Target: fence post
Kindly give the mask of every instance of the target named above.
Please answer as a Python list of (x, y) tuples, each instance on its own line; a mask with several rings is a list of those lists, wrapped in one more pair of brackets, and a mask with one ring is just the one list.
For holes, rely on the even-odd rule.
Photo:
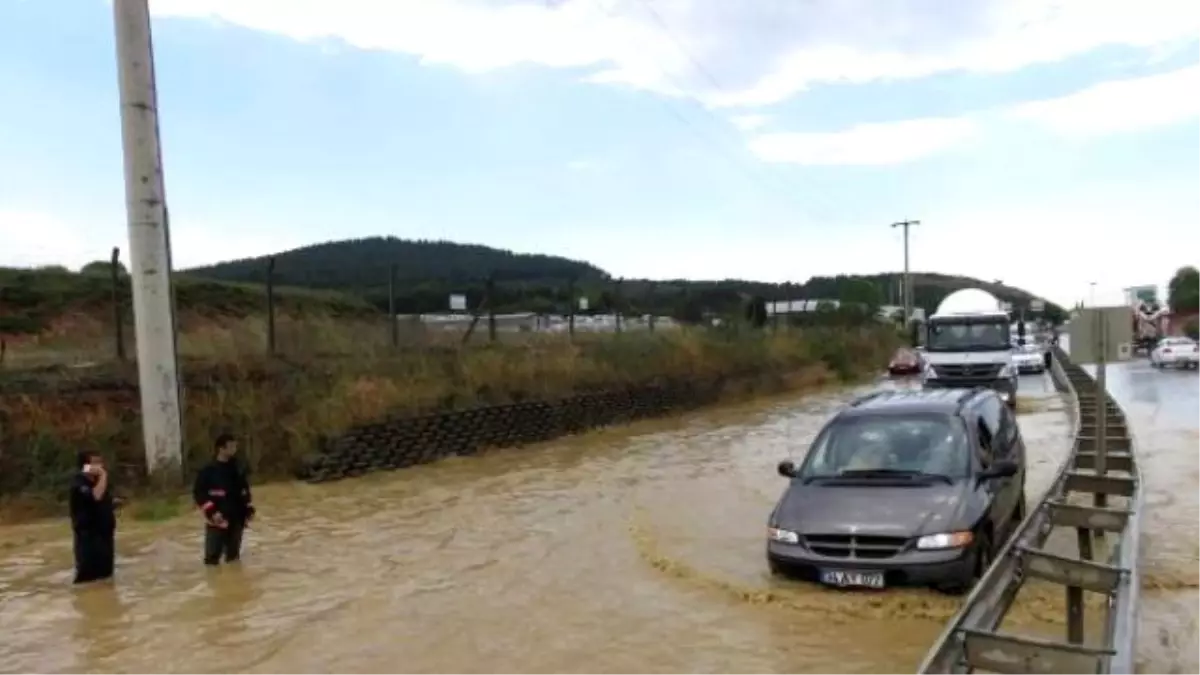
[(623, 328), (623, 307), (622, 288), (623, 278), (618, 278), (614, 284), (613, 303), (613, 308), (615, 316), (615, 332), (619, 334)]
[(115, 333), (115, 340), (116, 358), (122, 362), (126, 360), (126, 354), (123, 330), (123, 313), (121, 308), (119, 247), (113, 247), (111, 257), (110, 269), (112, 290), (111, 290), (113, 306)]
[[(780, 320), (785, 330), (791, 327), (792, 314), (791, 314), (793, 295), (792, 282), (784, 282), (783, 288), (784, 292), (784, 310)], [(780, 311), (778, 303), (775, 308), (777, 313)]]
[(575, 328), (576, 304), (578, 301), (576, 297), (576, 282), (573, 276), (568, 282), (568, 332), (570, 337), (574, 338)]
[(655, 300), (657, 287), (656, 282), (650, 282), (647, 290), (646, 303), (648, 307), (648, 328), (649, 332), (654, 333), (656, 329), (656, 311)]
[(399, 329), (396, 305), (396, 282), (397, 266), (393, 263), (389, 268), (388, 297), (388, 312), (389, 318), (391, 346), (394, 348), (398, 347), (399, 335)]
[(486, 296), (488, 300), (488, 304), (487, 308), (488, 314), (488, 332), (490, 341), (495, 342), (497, 338), (497, 332), (495, 310), (495, 285), (494, 274), (489, 274), (485, 283)]
[(268, 354), (273, 357), (276, 353), (276, 332), (275, 309), (274, 282), (275, 256), (268, 258), (266, 275), (267, 319), (268, 323), (267, 328), (267, 344)]

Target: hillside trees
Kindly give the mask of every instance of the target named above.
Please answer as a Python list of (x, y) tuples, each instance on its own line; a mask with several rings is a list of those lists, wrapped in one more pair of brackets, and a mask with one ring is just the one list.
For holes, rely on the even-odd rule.
[(1190, 313), (1200, 311), (1200, 270), (1193, 266), (1186, 266), (1178, 269), (1168, 284), (1168, 304), (1172, 312), (1181, 313)]
[[(334, 290), (355, 294), (382, 309), (388, 306), (388, 282), (391, 266), (395, 266), (397, 285), (396, 309), (401, 313), (428, 313), (446, 311), (450, 294), (465, 294), (472, 309), (481, 307), (487, 277), (495, 279), (490, 305), (497, 311), (565, 311), (572, 300), (567, 289), (574, 283), (577, 297), (588, 297), (590, 312), (660, 313), (693, 323), (707, 314), (745, 316), (746, 298), (761, 298), (765, 303), (780, 300), (831, 300), (865, 306), (873, 311), (897, 296), (901, 275), (893, 273), (859, 276), (812, 277), (803, 283), (782, 284), (739, 280), (621, 280), (620, 287), (609, 273), (590, 263), (551, 255), (522, 254), (485, 246), (441, 241), (410, 241), (388, 236), (322, 243), (275, 255), (275, 285)], [(981, 287), (1017, 308), (1028, 306), (1035, 296), (1022, 289), (966, 277), (924, 273), (913, 273), (913, 303), (930, 313), (949, 292), (968, 287)], [(182, 272), (188, 276), (243, 283), (261, 283), (265, 280), (267, 257), (231, 261)], [(1048, 302), (1045, 316), (1060, 322), (1066, 312)]]

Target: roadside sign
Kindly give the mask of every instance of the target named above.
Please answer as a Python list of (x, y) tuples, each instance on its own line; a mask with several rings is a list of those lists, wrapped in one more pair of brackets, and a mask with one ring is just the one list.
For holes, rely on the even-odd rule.
[(578, 306), (580, 311), (587, 311), (589, 307), (589, 302), (587, 297), (580, 297), (578, 300)]
[(1035, 313), (1039, 313), (1043, 312), (1045, 308), (1045, 304), (1043, 300), (1035, 299), (1030, 302), (1030, 310)]
[(449, 309), (452, 311), (465, 311), (467, 308), (466, 296), (462, 294), (451, 294), (449, 297)]
[(1012, 310), (1012, 303), (1008, 302), (1003, 302), (1002, 301), (1001, 306), (1004, 312), (1011, 312)]
[(1124, 306), (1115, 307), (1090, 307), (1079, 309), (1079, 315), (1071, 321), (1068, 327), (1071, 359), (1077, 363), (1093, 363), (1099, 360), (1100, 337), (1103, 332), (1105, 345), (1104, 356), (1107, 362), (1125, 361), (1132, 358), (1134, 337), (1130, 309)]

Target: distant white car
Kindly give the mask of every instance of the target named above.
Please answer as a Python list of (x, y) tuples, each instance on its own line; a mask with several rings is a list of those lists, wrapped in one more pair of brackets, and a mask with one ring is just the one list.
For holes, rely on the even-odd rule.
[(1150, 353), (1150, 364), (1158, 369), (1170, 366), (1178, 368), (1196, 368), (1200, 362), (1200, 350), (1196, 341), (1186, 337), (1171, 337), (1161, 339)]
[(1031, 342), (1023, 346), (1017, 346), (1014, 355), (1014, 363), (1019, 373), (1023, 374), (1032, 373), (1040, 373), (1045, 372), (1046, 367), (1045, 363), (1044, 350), (1039, 346)]

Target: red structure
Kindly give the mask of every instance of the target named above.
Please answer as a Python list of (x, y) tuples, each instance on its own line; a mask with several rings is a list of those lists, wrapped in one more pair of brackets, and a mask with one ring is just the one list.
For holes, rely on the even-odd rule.
[(1165, 318), (1166, 328), (1166, 334), (1172, 336), (1183, 336), (1185, 333), (1185, 328), (1191, 321), (1196, 321), (1200, 313), (1194, 311), (1192, 312), (1172, 312), (1167, 314)]

